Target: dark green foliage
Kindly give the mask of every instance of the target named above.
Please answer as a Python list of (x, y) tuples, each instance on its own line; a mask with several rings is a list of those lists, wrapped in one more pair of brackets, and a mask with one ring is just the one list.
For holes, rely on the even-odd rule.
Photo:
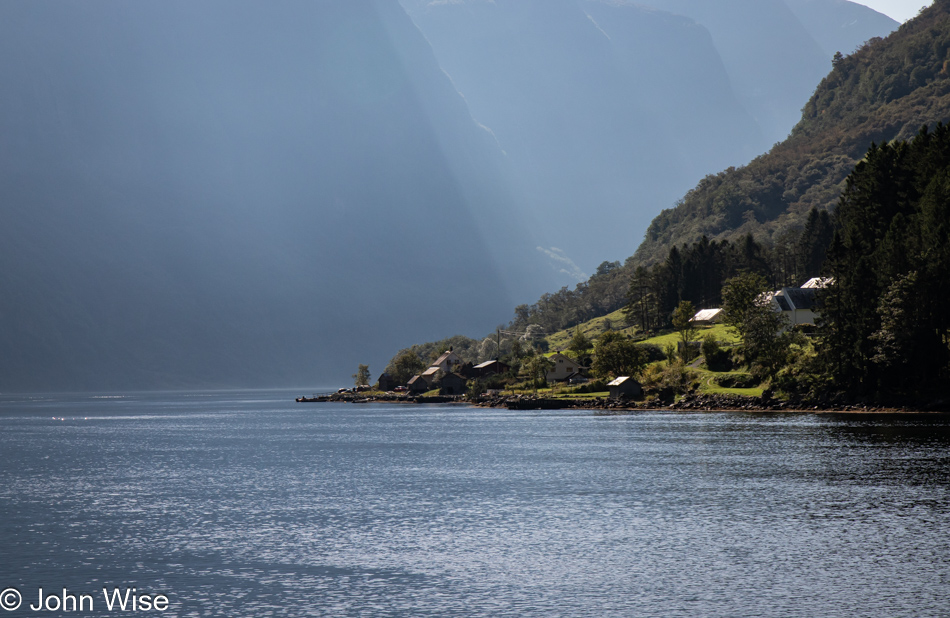
[(416, 352), (405, 350), (397, 354), (387, 365), (386, 372), (391, 375), (393, 380), (396, 385), (406, 385), (413, 376), (420, 373), (425, 369), (426, 365)]
[(784, 329), (788, 326), (784, 316), (773, 310), (769, 301), (765, 295), (769, 290), (764, 278), (754, 273), (745, 273), (727, 280), (723, 290), (723, 305), (722, 310), (723, 322), (732, 327), (742, 339), (741, 350), (744, 362), (750, 366), (754, 375), (761, 378), (772, 377), (786, 364), (792, 349), (792, 345), (800, 342), (801, 335), (796, 332)]
[(690, 321), (696, 312), (695, 308), (692, 302), (686, 300), (681, 301), (673, 313), (672, 321), (674, 328), (680, 333), (681, 353), (682, 361), (689, 362), (692, 357), (692, 350), (689, 344), (695, 336), (696, 329), (694, 324)]
[(592, 369), (599, 376), (603, 378), (625, 376), (636, 376), (641, 372), (648, 362), (648, 353), (631, 340), (616, 332), (606, 332), (599, 337), (595, 345)]
[(828, 211), (813, 208), (809, 213), (798, 242), (798, 253), (800, 270), (799, 274), (806, 278), (816, 277), (820, 275), (820, 271), (833, 235), (833, 226)]
[(638, 347), (645, 353), (647, 363), (651, 363), (664, 360), (667, 358), (662, 349), (657, 344), (638, 344)]
[(939, 124), (933, 132), (923, 128), (912, 141), (872, 146), (866, 156), (849, 177), (836, 214), (836, 235), (828, 256), (827, 272), (835, 278), (835, 285), (819, 295), (824, 304), (823, 319), (819, 327), (821, 359), (840, 389), (857, 394), (884, 397), (889, 395), (924, 396), (938, 391), (950, 376), (950, 321), (948, 283), (950, 268), (950, 128)]
[(707, 368), (713, 371), (729, 371), (732, 367), (731, 356), (728, 350), (721, 348), (719, 343), (710, 332), (703, 338), (701, 350)]
[(536, 354), (525, 361), (524, 366), (530, 380), (536, 389), (546, 385), (546, 374), (554, 369), (554, 364), (550, 359), (540, 354)]
[(585, 384), (580, 385), (572, 391), (576, 393), (595, 393), (608, 391), (607, 382), (595, 379)]
[(717, 376), (715, 379), (716, 384), (724, 388), (752, 388), (758, 385), (761, 381), (754, 376), (749, 374), (726, 374), (728, 375)]
[(624, 310), (628, 321), (646, 332), (670, 326), (674, 311), (681, 302), (690, 302), (698, 309), (716, 308), (722, 304), (721, 292), (725, 280), (743, 272), (758, 273), (767, 283), (767, 287), (774, 289), (789, 285), (801, 285), (809, 278), (817, 275), (831, 236), (832, 223), (826, 212), (813, 211), (809, 218), (810, 223), (801, 233), (789, 232), (784, 243), (767, 247), (756, 241), (750, 234), (735, 241), (709, 241), (705, 236), (692, 245), (671, 248), (667, 259), (651, 268), (637, 267), (631, 280), (628, 292), (628, 302)]

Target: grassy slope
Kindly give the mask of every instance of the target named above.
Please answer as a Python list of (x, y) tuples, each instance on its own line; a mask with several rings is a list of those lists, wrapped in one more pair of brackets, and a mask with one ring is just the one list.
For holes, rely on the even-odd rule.
[[(612, 326), (611, 330), (632, 336), (639, 335), (637, 327), (623, 327), (625, 323), (622, 311), (619, 310), (605, 316), (580, 324), (577, 328), (593, 341), (600, 335), (608, 330), (608, 323)], [(730, 344), (739, 343), (739, 338), (724, 325), (719, 324), (709, 327), (702, 327), (697, 330), (696, 340), (700, 340), (708, 334), (713, 334), (718, 341)], [(546, 338), (551, 350), (561, 350), (566, 349), (575, 331), (571, 328), (554, 333)], [(672, 342), (674, 346), (679, 339), (679, 333), (673, 332), (644, 339), (641, 343), (658, 345), (661, 349)]]
[[(718, 386), (715, 382), (715, 377), (731, 374), (740, 374), (744, 371), (716, 372), (698, 368), (694, 370), (700, 375), (700, 392), (710, 394), (726, 394), (756, 397), (761, 396), (764, 388), (726, 388)], [(614, 326), (613, 330), (634, 336), (637, 334), (635, 327), (615, 328), (624, 324), (622, 311), (616, 311), (606, 316), (588, 321), (576, 327), (592, 340), (607, 330), (607, 322)], [(708, 327), (703, 327), (697, 330), (696, 340), (701, 339), (711, 333), (718, 341), (733, 345), (740, 342), (740, 338), (725, 325), (719, 324)], [(573, 335), (574, 329), (567, 329), (553, 334), (546, 338), (552, 350), (565, 349)], [(679, 340), (679, 333), (673, 332), (645, 339), (642, 343), (657, 345), (662, 349), (671, 344), (675, 345)], [(573, 395), (559, 394), (562, 389), (540, 389), (539, 394), (555, 397), (580, 398), (607, 397), (607, 392)]]

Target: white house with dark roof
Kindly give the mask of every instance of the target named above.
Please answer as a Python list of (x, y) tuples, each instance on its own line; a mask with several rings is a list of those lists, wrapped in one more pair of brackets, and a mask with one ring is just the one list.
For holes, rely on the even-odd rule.
[(816, 298), (818, 290), (830, 284), (831, 280), (815, 278), (810, 280), (802, 288), (792, 287), (786, 287), (771, 294), (769, 300), (774, 311), (782, 313), (788, 321), (789, 326), (804, 325), (814, 325), (816, 314)]

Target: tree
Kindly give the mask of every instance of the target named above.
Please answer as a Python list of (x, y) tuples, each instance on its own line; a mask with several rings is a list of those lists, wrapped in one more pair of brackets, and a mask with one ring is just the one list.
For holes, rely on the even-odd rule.
[(764, 295), (768, 290), (765, 278), (758, 274), (746, 272), (729, 279), (725, 282), (723, 290), (723, 304), (721, 313), (723, 322), (734, 329), (741, 336), (746, 324), (751, 320), (751, 316), (761, 307), (768, 307), (768, 303), (764, 300)]
[(546, 374), (553, 369), (553, 362), (542, 354), (537, 354), (530, 358), (525, 365), (529, 377), (534, 384), (535, 390), (541, 386), (546, 384)]
[(590, 340), (579, 328), (575, 328), (573, 336), (567, 348), (569, 351), (573, 352), (575, 359), (579, 359), (591, 348), (592, 344)]
[(638, 375), (648, 363), (648, 355), (646, 351), (621, 334), (611, 331), (603, 334), (598, 340), (594, 349), (594, 360), (592, 366), (593, 371), (599, 376), (605, 377), (633, 376)]
[(804, 277), (819, 277), (833, 234), (833, 225), (827, 211), (811, 208), (804, 228), (800, 236), (797, 249), (800, 272), (799, 274)]
[(657, 295), (655, 289), (657, 279), (650, 270), (642, 266), (637, 266), (629, 284), (627, 295), (627, 303), (624, 307), (624, 314), (627, 322), (636, 325), (644, 332), (650, 331), (657, 326)]
[(368, 365), (359, 364), (357, 373), (352, 375), (352, 377), (357, 387), (369, 385), (370, 381), (370, 374)]
[(415, 375), (423, 371), (426, 366), (416, 353), (411, 351), (406, 350), (397, 355), (390, 363), (387, 369), (396, 384), (401, 385), (405, 385)]
[(950, 377), (950, 319), (947, 274), (950, 270), (950, 127), (938, 124), (932, 132), (924, 126), (911, 142), (895, 142), (871, 146), (862, 162), (851, 172), (835, 213), (835, 236), (828, 253), (826, 269), (835, 283), (818, 294), (823, 306), (819, 330), (819, 358), (840, 389), (861, 396), (901, 393), (919, 398), (937, 394)]
[(673, 326), (679, 332), (682, 345), (682, 349), (681, 356), (684, 362), (688, 362), (691, 358), (690, 343), (695, 336), (696, 331), (695, 324), (691, 321), (696, 313), (695, 307), (692, 302), (685, 300), (680, 302), (673, 314)]
[(765, 279), (760, 275), (752, 273), (744, 273), (728, 280), (723, 290), (723, 305), (722, 309), (723, 321), (735, 331), (742, 339), (741, 349), (745, 362), (749, 364), (755, 374), (761, 377), (772, 377), (785, 365), (792, 344), (797, 341), (797, 335), (785, 330), (787, 322), (781, 314), (773, 310), (766, 296), (768, 289)]

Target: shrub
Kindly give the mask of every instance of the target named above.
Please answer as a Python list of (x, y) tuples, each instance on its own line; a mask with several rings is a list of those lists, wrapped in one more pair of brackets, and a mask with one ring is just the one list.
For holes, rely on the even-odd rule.
[(727, 388), (753, 388), (759, 384), (759, 380), (750, 374), (740, 373), (738, 374), (729, 374), (715, 377), (715, 381), (720, 387)]
[(667, 357), (659, 346), (655, 344), (641, 344), (637, 346), (645, 352), (648, 363), (665, 360)]

